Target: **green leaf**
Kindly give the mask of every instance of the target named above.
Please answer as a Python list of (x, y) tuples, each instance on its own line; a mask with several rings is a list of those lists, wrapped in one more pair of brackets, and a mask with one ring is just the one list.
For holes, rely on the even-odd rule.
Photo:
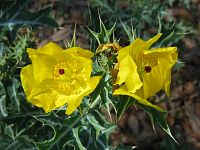
[(175, 28), (175, 21), (173, 24), (170, 28), (168, 28), (162, 23), (159, 14), (158, 16), (159, 26), (158, 33), (162, 33), (163, 34), (159, 39), (160, 43), (161, 41), (160, 46), (161, 46), (167, 42), (173, 37)]
[(96, 140), (98, 137), (100, 132), (105, 129), (102, 125), (99, 124), (99, 123), (94, 116), (88, 115), (86, 116), (88, 117), (86, 117), (89, 122), (94, 128), (96, 132), (95, 131), (96, 135)]
[(76, 23), (74, 27), (73, 38), (72, 37), (71, 41), (69, 41), (67, 40), (66, 48), (67, 46), (67, 48), (76, 47)]
[(17, 112), (21, 111), (20, 110), (20, 105), (19, 98), (17, 92), (18, 89), (20, 85), (19, 81), (17, 79), (13, 78), (11, 81), (11, 85), (7, 87), (6, 91), (7, 91), (9, 98), (11, 102), (12, 111), (13, 110)]
[(112, 83), (111, 85), (112, 80), (112, 76), (111, 75), (107, 75), (103, 78), (104, 80), (103, 82), (105, 83), (103, 88), (101, 90), (100, 94), (101, 102), (101, 106), (105, 108), (108, 113), (108, 114), (110, 117), (111, 120), (112, 118), (110, 112), (112, 108), (114, 109), (115, 113), (117, 112), (114, 104), (112, 100), (113, 99), (112, 92)]
[(28, 41), (30, 38), (28, 34), (23, 36), (18, 36), (18, 41), (17, 39), (14, 43), (14, 47), (12, 47), (14, 53), (13, 54), (13, 59), (20, 60), (21, 62), (24, 51), (25, 52), (27, 45)]
[(184, 35), (190, 34), (194, 34), (195, 32), (195, 31), (192, 27), (191, 25), (186, 25), (183, 21), (177, 22), (175, 22), (175, 21), (163, 24), (159, 15), (158, 14), (158, 18), (159, 26), (158, 33), (162, 33), (162, 35), (158, 41), (158, 43), (161, 43), (158, 46), (158, 47), (172, 45), (170, 44), (178, 43), (179, 39), (180, 41)]
[(156, 131), (155, 129), (155, 125), (157, 124), (173, 139), (178, 145), (178, 143), (172, 135), (169, 127), (166, 121), (167, 112), (161, 111), (159, 111), (151, 107), (149, 107), (140, 103), (137, 102), (137, 101), (130, 97), (126, 96), (120, 96), (119, 102), (116, 107), (117, 109), (118, 116), (120, 117), (127, 108), (132, 104), (133, 104), (139, 107), (146, 112), (150, 119), (152, 124), (152, 126), (154, 130), (155, 131)]
[(105, 134), (106, 138), (107, 142), (109, 138), (109, 136), (116, 128), (118, 126), (116, 124), (106, 123), (105, 122), (104, 127), (105, 128), (102, 132), (102, 134)]
[(107, 140), (108, 140), (110, 133), (112, 133), (112, 131), (118, 126), (115, 124), (111, 123), (107, 121), (105, 117), (104, 117), (102, 113), (101, 114), (98, 110), (94, 110), (93, 112), (92, 110), (92, 115), (94, 116), (97, 121), (98, 119), (98, 123), (101, 124), (104, 129), (102, 130), (101, 135), (105, 135)]
[[(32, 25), (33, 27), (40, 26), (46, 26), (55, 27), (59, 27), (59, 25), (52, 19), (50, 15), (51, 7), (49, 7), (42, 9), (39, 11), (35, 13), (29, 12), (25, 10), (27, 8), (20, 7), (22, 8), (18, 8), (18, 12), (13, 16), (8, 16), (11, 17), (6, 19), (8, 20), (6, 20), (3, 18), (1, 18), (1, 20), (4, 19), (4, 20), (5, 21), (1, 22), (0, 27), (10, 27), (8, 28), (3, 28), (10, 31), (14, 29), (15, 25), (23, 26), (24, 25)], [(12, 26), (12, 27), (9, 26), (13, 25)]]
[(16, 139), (13, 139), (7, 136), (8, 135), (4, 135), (2, 136), (1, 134), (0, 139), (0, 147), (1, 145), (0, 149), (3, 150), (36, 150), (36, 147), (34, 143), (30, 138), (29, 140), (29, 137), (25, 135), (17, 137), (14, 138)]
[(41, 122), (43, 127), (45, 126), (49, 126), (53, 131), (53, 135), (48, 139), (45, 139), (47, 140), (41, 142), (37, 142), (37, 145), (40, 146), (41, 144), (41, 148), (48, 145), (48, 143), (50, 143), (55, 140), (55, 139), (57, 135), (56, 129), (58, 125), (59, 127), (62, 126), (59, 120), (55, 114), (54, 113), (50, 113), (48, 114), (41, 115), (37, 115), (31, 116), (34, 118), (40, 122)]
[(72, 129), (73, 133), (74, 138), (75, 136), (75, 141), (77, 145), (80, 150), (86, 150), (86, 149), (82, 144), (79, 137), (79, 128), (74, 128)]
[(124, 30), (125, 30), (126, 33), (129, 39), (130, 43), (134, 41), (136, 37), (136, 32), (135, 34), (136, 30), (137, 29), (133, 29), (133, 25), (130, 29), (130, 27), (126, 25), (120, 20)]
[(109, 29), (108, 30), (102, 21), (100, 15), (99, 16), (99, 27), (100, 31), (98, 32), (96, 32), (92, 30), (88, 27), (87, 30), (97, 41), (99, 45), (102, 44), (104, 44), (109, 43), (114, 41), (116, 39), (111, 39), (113, 38), (112, 36), (114, 32), (115, 26), (115, 24)]
[(125, 96), (119, 96), (115, 98), (119, 98), (116, 100), (118, 101), (116, 105), (117, 115), (118, 121), (120, 119), (123, 114), (132, 103), (133, 105), (133, 102), (129, 97)]
[(99, 22), (98, 17), (99, 14), (98, 13), (96, 10), (90, 7), (89, 9), (90, 17), (90, 22), (91, 26), (89, 27), (85, 27), (84, 29), (88, 35), (89, 35), (91, 44), (89, 45), (91, 45), (90, 48), (94, 53), (96, 49), (98, 45), (98, 44), (95, 38), (88, 29), (90, 28), (90, 30), (97, 31), (98, 31), (99, 27), (99, 23), (97, 22)]
[(100, 80), (98, 85), (97, 86), (95, 90), (92, 94), (92, 100), (93, 100), (91, 105), (90, 106), (91, 108), (95, 107), (98, 103), (100, 103), (101, 98), (100, 95), (100, 94), (102, 90), (105, 86), (106, 85), (105, 78), (106, 80), (106, 75), (105, 72), (102, 76), (101, 80)]
[(1, 81), (0, 83), (0, 118), (3, 117), (7, 117), (8, 115), (7, 111), (6, 110), (6, 94), (3, 83)]
[[(38, 142), (36, 143), (38, 148), (41, 150), (46, 150), (46, 149), (50, 150), (59, 149), (68, 149), (72, 147), (72, 144), (74, 140), (72, 129), (78, 126), (81, 126), (80, 119), (81, 121), (82, 117), (74, 115), (68, 116), (65, 115), (65, 113), (62, 117), (60, 113), (59, 115), (52, 112), (51, 113), (44, 115), (40, 115), (34, 116), (32, 117), (36, 118), (43, 123), (52, 127), (55, 132), (54, 136), (52, 136), (52, 138), (47, 140), (43, 142)], [(63, 115), (63, 111), (61, 111), (62, 115)]]
[(157, 124), (173, 139), (178, 145), (178, 143), (171, 133), (170, 129), (166, 121), (167, 112), (161, 111), (159, 111), (155, 109), (141, 104), (136, 101), (132, 99), (134, 101), (135, 101), (135, 104), (142, 109), (147, 113), (151, 121), (153, 129), (156, 131), (155, 128), (155, 124)]
[(103, 73), (103, 68), (99, 65), (97, 60), (95, 61), (94, 61), (92, 65), (93, 67), (93, 72), (94, 76), (97, 75), (102, 75)]
[(51, 16), (50, 13), (51, 11), (51, 7), (49, 7), (42, 9), (39, 11), (35, 13), (27, 11), (27, 8), (30, 3), (30, 0), (23, 1), (21, 0), (16, 0), (14, 1), (0, 1), (0, 6), (2, 6), (0, 9), (1, 14), (0, 19), (0, 28), (3, 32), (4, 30), (4, 36), (5, 34), (11, 43), (15, 38), (18, 30), (18, 29), (24, 26), (30, 26), (34, 27), (43, 26), (47, 26), (55, 28), (59, 27), (59, 26), (56, 22)]
[(6, 126), (4, 130), (4, 134), (12, 138), (13, 139), (15, 139), (14, 133), (12, 128), (13, 124), (9, 124), (11, 125)]

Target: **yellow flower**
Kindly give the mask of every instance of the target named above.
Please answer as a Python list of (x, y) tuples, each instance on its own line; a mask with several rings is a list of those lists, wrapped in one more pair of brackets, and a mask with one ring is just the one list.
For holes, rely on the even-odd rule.
[(154, 95), (162, 89), (166, 92), (169, 97), (170, 93), (171, 73), (172, 66), (176, 63), (178, 55), (177, 54), (177, 47), (172, 47), (160, 48), (150, 49), (151, 46), (159, 39), (162, 34), (160, 33), (148, 41), (144, 41), (139, 38), (129, 45), (119, 50), (118, 57), (117, 56), (119, 70), (115, 84), (120, 86), (116, 89), (113, 94), (116, 95), (128, 95), (134, 98), (139, 102), (143, 104), (154, 108), (159, 110), (163, 110), (157, 106), (152, 104), (148, 101), (146, 99)]
[(54, 43), (48, 43), (43, 47), (36, 50), (28, 48), (27, 51), (32, 62), (33, 63), (23, 68), (20, 75), (23, 87), (28, 101), (34, 105), (43, 108), (45, 112), (49, 112), (54, 109), (62, 106), (67, 104), (66, 114), (71, 114), (80, 104), (83, 98), (94, 90), (99, 82), (100, 76), (90, 77), (92, 69), (92, 61), (93, 53), (89, 51), (76, 47), (71, 48), (64, 50)]

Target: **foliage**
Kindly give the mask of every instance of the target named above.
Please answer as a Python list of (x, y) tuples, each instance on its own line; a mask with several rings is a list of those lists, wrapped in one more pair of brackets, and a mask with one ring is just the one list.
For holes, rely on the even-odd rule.
[[(177, 44), (180, 40), (183, 35), (194, 32), (190, 23), (179, 20), (175, 21), (169, 10), (169, 6), (171, 6), (175, 3), (175, 0), (166, 0), (162, 1), (156, 0), (114, 0), (109, 1), (105, 0), (90, 0), (91, 14), (95, 15), (94, 11), (98, 9), (105, 23), (111, 25), (118, 20), (123, 23), (116, 23), (116, 29), (118, 33), (117, 38), (120, 34), (120, 38), (123, 43), (125, 38), (125, 41), (128, 35), (130, 41), (132, 41), (130, 38), (130, 34), (128, 34), (122, 30), (125, 26), (129, 30), (134, 33), (134, 37), (141, 37), (150, 38), (152, 33), (155, 33), (160, 25), (160, 21), (164, 22), (164, 26), (172, 29), (170, 33), (174, 35), (173, 37), (175, 41), (171, 40)], [(176, 3), (184, 7), (190, 7), (189, 0), (185, 0), (181, 1), (177, 0)], [(167, 42), (168, 45), (172, 44), (171, 42)], [(96, 17), (92, 17), (93, 19), (98, 18)], [(92, 21), (93, 25), (95, 21)]]
[[(90, 10), (92, 26), (87, 27), (87, 32), (91, 41), (91, 50), (96, 54), (93, 59), (93, 70), (92, 75), (102, 75), (101, 81), (93, 93), (88, 96), (84, 97), (83, 101), (77, 111), (70, 115), (64, 115), (66, 105), (59, 109), (46, 114), (41, 109), (34, 106), (26, 101), (26, 97), (22, 88), (19, 74), (22, 67), (30, 63), (26, 50), (27, 47), (35, 47), (33, 31), (38, 27), (45, 26), (56, 28), (60, 27), (50, 15), (51, 7), (44, 8), (36, 12), (29, 12), (28, 8), (32, 1), (15, 0), (17, 1), (0, 1), (1, 8), (0, 25), (0, 92), (0, 141), (1, 149), (5, 149), (9, 150), (14, 149), (47, 149), (51, 150), (58, 149), (79, 149), (83, 150), (88, 149), (132, 149), (135, 147), (124, 147), (126, 146), (113, 147), (109, 138), (111, 133), (117, 128), (117, 122), (130, 105), (134, 105), (144, 110), (149, 117), (153, 127), (155, 129), (154, 125), (157, 124), (168, 134), (175, 140), (172, 135), (166, 121), (166, 112), (161, 112), (140, 104), (126, 96), (113, 96), (112, 93), (113, 88), (112, 83), (112, 70), (116, 61), (116, 53), (112, 48), (108, 48), (108, 52), (99, 53), (95, 53), (98, 46), (102, 44), (118, 42), (120, 33), (125, 33), (131, 43), (138, 35), (148, 33), (144, 29), (147, 24), (159, 29), (165, 36), (159, 41), (159, 45), (154, 46), (169, 45), (171, 40), (179, 34), (178, 28), (175, 24), (170, 28), (165, 27), (160, 20), (157, 23), (151, 16), (157, 16), (159, 11), (161, 19), (165, 15), (165, 4), (163, 6), (159, 3), (155, 5), (147, 2), (147, 0), (142, 1), (138, 0), (134, 1), (123, 1), (134, 7), (129, 7), (124, 11), (123, 7), (119, 10), (117, 9), (120, 1), (114, 0), (109, 2), (105, 0), (90, 0), (91, 7)], [(105, 15), (112, 14), (114, 19), (120, 18), (122, 22), (118, 23), (104, 24), (95, 8), (101, 6), (102, 19)], [(68, 43), (68, 47), (75, 46), (75, 32), (71, 43)], [(132, 27), (128, 26), (132, 19), (133, 24)], [(164, 3), (172, 4), (171, 0)], [(116, 118), (111, 117), (113, 113)], [(184, 32), (188, 31), (187, 27)], [(120, 30), (119, 34), (115, 33)], [(22, 32), (23, 29), (27, 32)]]

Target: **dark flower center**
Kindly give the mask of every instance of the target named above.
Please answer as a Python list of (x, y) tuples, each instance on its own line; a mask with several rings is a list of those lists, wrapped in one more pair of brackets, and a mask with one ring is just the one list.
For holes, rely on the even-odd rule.
[(65, 70), (63, 69), (59, 69), (58, 73), (61, 75), (63, 75), (65, 72)]
[(145, 68), (144, 68), (147, 73), (151, 72), (151, 67), (149, 66), (145, 66)]

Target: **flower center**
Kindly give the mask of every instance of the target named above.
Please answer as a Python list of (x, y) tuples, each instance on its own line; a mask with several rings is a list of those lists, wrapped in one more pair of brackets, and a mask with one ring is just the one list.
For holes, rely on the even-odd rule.
[(151, 69), (153, 69), (149, 66), (145, 66), (144, 68), (147, 73), (151, 72)]
[(56, 90), (60, 91), (58, 92), (62, 92), (66, 95), (69, 95), (76, 94), (80, 93), (82, 89), (86, 88), (87, 78), (84, 72), (85, 72), (85, 67), (80, 64), (77, 60), (75, 60), (70, 62), (68, 61), (62, 61), (55, 65), (53, 76), (54, 81), (57, 86)]
[(65, 70), (63, 69), (59, 69), (58, 72), (61, 76), (62, 75), (65, 73)]

